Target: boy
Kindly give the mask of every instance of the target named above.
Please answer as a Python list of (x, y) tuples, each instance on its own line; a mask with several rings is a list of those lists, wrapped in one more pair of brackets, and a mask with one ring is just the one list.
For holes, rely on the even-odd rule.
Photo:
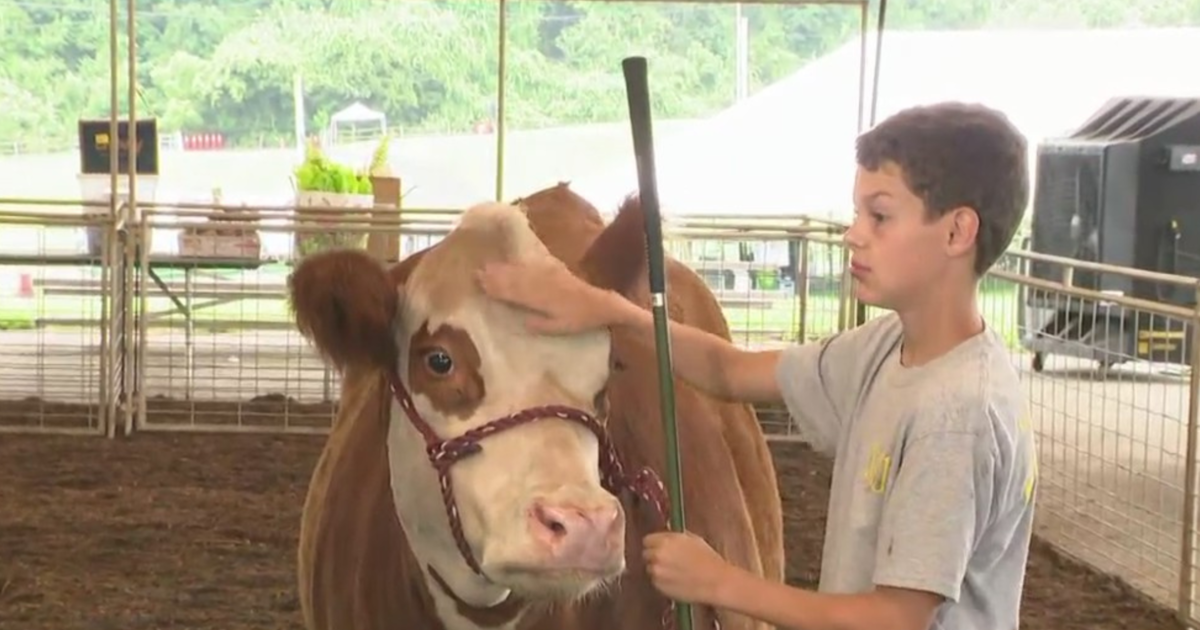
[[(813, 447), (835, 460), (819, 592), (766, 582), (724, 562), (705, 542), (692, 534), (660, 533), (646, 538), (647, 568), (657, 588), (671, 598), (722, 607), (789, 629), (1009, 630), (1017, 627), (1033, 515), (1034, 445), (1022, 416), (1021, 387), (1002, 340), (984, 324), (976, 304), (977, 282), (1007, 247), (1019, 223), (1029, 195), (1026, 141), (1002, 114), (977, 105), (946, 103), (905, 109), (858, 138), (854, 221), (846, 233), (858, 300), (895, 311), (828, 339), (782, 350), (745, 351), (702, 331), (671, 323), (674, 366), (680, 377), (715, 396), (749, 402), (783, 401)], [(620, 325), (653, 339), (652, 314), (614, 294), (585, 285), (562, 266), (534, 270), (496, 265), (480, 273), (481, 286), (491, 295), (531, 309), (530, 327), (551, 332)]]

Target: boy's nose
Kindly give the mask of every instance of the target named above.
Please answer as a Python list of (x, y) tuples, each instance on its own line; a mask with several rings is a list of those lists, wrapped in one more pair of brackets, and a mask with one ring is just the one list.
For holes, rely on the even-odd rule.
[(843, 242), (852, 249), (858, 249), (862, 247), (863, 243), (857, 227), (857, 222), (850, 225), (843, 233)]

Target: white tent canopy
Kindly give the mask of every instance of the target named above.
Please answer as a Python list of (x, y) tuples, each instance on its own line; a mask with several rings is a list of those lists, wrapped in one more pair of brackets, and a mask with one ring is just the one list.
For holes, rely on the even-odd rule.
[(330, 119), (329, 128), (330, 134), (336, 138), (337, 134), (338, 125), (347, 124), (353, 125), (356, 129), (362, 123), (379, 124), (380, 134), (384, 134), (388, 131), (386, 113), (372, 109), (359, 101), (355, 102), (332, 115)]
[[(1036, 145), (1043, 139), (1073, 130), (1113, 96), (1200, 96), (1200, 81), (1190, 69), (1190, 51), (1200, 39), (1200, 28), (1101, 30), (1022, 30), (923, 32), (889, 31), (885, 36), (879, 95), (879, 120), (910, 105), (953, 99), (980, 102), (1002, 109), (1029, 138), (1031, 166)], [(850, 219), (857, 115), (859, 45), (855, 40), (679, 136), (664, 140), (657, 148), (658, 185), (664, 213), (810, 215), (846, 221)], [(621, 163), (574, 179), (571, 187), (601, 208), (615, 208), (626, 194), (637, 189), (636, 166), (632, 155)]]

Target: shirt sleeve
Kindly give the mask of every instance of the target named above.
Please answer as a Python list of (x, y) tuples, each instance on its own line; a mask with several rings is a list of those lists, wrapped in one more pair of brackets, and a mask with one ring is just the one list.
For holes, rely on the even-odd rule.
[(808, 442), (814, 450), (829, 457), (834, 457), (844, 421), (844, 414), (836, 394), (830, 387), (831, 377), (845, 371), (837, 369), (837, 353), (846, 343), (844, 338), (845, 332), (822, 340), (789, 347), (782, 352), (776, 370), (776, 376), (785, 405), (802, 438)]
[(990, 515), (997, 454), (983, 434), (964, 430), (941, 430), (918, 437), (904, 449), (891, 492), (884, 505), (879, 534), (874, 582), (879, 586), (899, 587), (932, 592), (952, 601), (958, 601), (969, 561)]

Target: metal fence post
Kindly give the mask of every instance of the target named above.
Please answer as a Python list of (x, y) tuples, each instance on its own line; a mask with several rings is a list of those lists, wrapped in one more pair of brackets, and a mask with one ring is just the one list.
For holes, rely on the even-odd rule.
[(1195, 290), (1196, 299), (1195, 314), (1189, 324), (1190, 334), (1186, 339), (1190, 342), (1189, 353), (1189, 391), (1186, 432), (1183, 529), (1181, 537), (1181, 548), (1178, 602), (1178, 613), (1180, 620), (1186, 624), (1191, 619), (1193, 612), (1195, 573), (1194, 551), (1196, 528), (1197, 490), (1197, 455), (1200, 414), (1200, 401), (1197, 396), (1200, 391), (1200, 345), (1197, 341), (1200, 336), (1200, 287)]

